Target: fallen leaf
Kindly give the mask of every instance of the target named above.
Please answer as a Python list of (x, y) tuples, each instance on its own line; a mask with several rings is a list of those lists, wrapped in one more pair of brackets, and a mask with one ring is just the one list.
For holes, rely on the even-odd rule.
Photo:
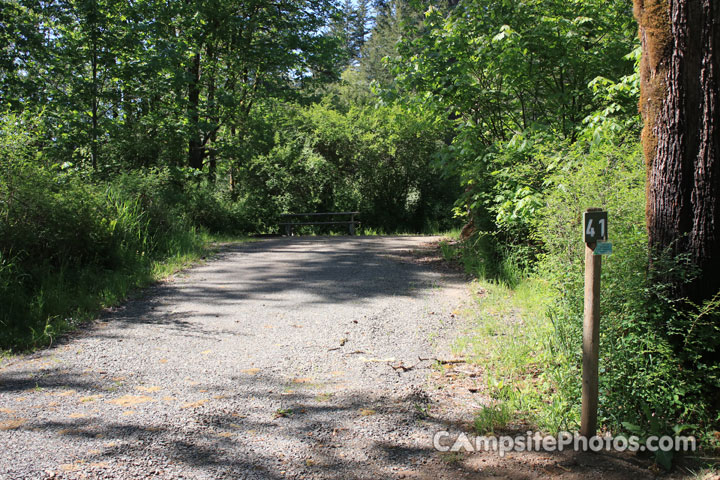
[(163, 358), (159, 360), (159, 363), (163, 363), (163, 364), (168, 362), (168, 360), (164, 358)]
[(108, 400), (108, 403), (124, 406), (130, 406), (153, 401), (153, 398), (146, 396), (141, 396), (125, 395), (125, 396), (112, 400)]
[(294, 413), (292, 409), (278, 409), (274, 414), (273, 418), (277, 419), (278, 418), (286, 418), (292, 416)]
[(158, 386), (152, 386), (148, 387), (142, 386), (138, 386), (137, 385), (136, 390), (145, 392), (150, 393), (160, 391), (162, 388)]
[(249, 368), (251, 369), (247, 369), (241, 370), (241, 373), (244, 373), (250, 375), (255, 375), (261, 371), (259, 368)]
[(221, 432), (216, 434), (218, 435), (216, 436), (224, 438), (228, 438), (233, 436), (233, 433), (231, 432)]
[(195, 402), (191, 402), (183, 404), (180, 408), (185, 409), (198, 407), (208, 402), (210, 400), (206, 399), (202, 399)]
[(361, 416), (370, 416), (376, 414), (376, 411), (372, 409), (361, 409), (359, 413), (360, 413)]
[(293, 383), (307, 383), (312, 382), (312, 378), (306, 377), (300, 377), (292, 379)]
[(213, 350), (207, 350), (200, 352), (202, 356), (203, 355), (207, 355), (213, 352), (211, 351)]
[(51, 395), (58, 396), (62, 397), (71, 396), (77, 393), (76, 392), (75, 390), (69, 390), (62, 392), (54, 393)]

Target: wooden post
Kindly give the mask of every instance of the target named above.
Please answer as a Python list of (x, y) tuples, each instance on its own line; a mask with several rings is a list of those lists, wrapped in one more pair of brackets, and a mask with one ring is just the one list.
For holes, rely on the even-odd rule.
[[(599, 339), (600, 307), (600, 291), (602, 255), (594, 255), (596, 242), (586, 243), (585, 256), (585, 281), (584, 304), (583, 341), (582, 399), (581, 422), (580, 435), (589, 438), (596, 435), (597, 431), (598, 387)], [(601, 209), (589, 209), (588, 211), (598, 211)]]

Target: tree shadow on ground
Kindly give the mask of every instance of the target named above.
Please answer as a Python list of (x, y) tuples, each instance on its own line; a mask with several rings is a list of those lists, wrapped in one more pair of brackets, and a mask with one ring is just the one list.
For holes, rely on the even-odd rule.
[[(431, 288), (439, 277), (438, 273), (423, 265), (393, 261), (387, 255), (410, 250), (409, 245), (400, 243), (393, 248), (391, 239), (379, 237), (312, 237), (308, 238), (283, 238), (229, 246), (211, 263), (198, 269), (197, 282), (184, 285), (168, 285), (171, 291), (177, 289), (182, 298), (216, 304), (233, 303), (246, 300), (261, 300), (282, 305), (331, 304), (358, 302), (378, 296), (417, 296), (421, 288)], [(286, 302), (285, 296), (289, 291), (298, 293), (290, 302)]]
[[(69, 418), (70, 404), (60, 404), (58, 415), (31, 420), (9, 431), (0, 431), (2, 442), (28, 442), (40, 435), (49, 444), (60, 442), (76, 451), (72, 459), (65, 461), (65, 472), (99, 476), (123, 471), (121, 478), (140, 478), (144, 472), (169, 470), (172, 474), (212, 478), (329, 478), (360, 479), (407, 478), (503, 478), (514, 479), (547, 478), (655, 478), (646, 463), (618, 455), (559, 452), (536, 452), (519, 455), (512, 453), (501, 459), (492, 451), (470, 455), (437, 452), (432, 445), (432, 435), (438, 431), (459, 432), (457, 424), (434, 417), (426, 395), (420, 392), (379, 395), (369, 391), (339, 391), (327, 396), (320, 387), (289, 391), (287, 380), (270, 375), (237, 377), (237, 388), (214, 388), (212, 399), (189, 406), (162, 400), (161, 392), (149, 395), (153, 399), (124, 409), (106, 402), (92, 404), (98, 412), (81, 418)], [(101, 387), (64, 378), (65, 384), (78, 389), (78, 395), (102, 395), (108, 392)], [(12, 476), (14, 466), (5, 464), (1, 470)], [(57, 467), (45, 458), (44, 470)], [(211, 385), (198, 385), (200, 392)], [(130, 407), (135, 414), (124, 416)], [(48, 388), (58, 381), (46, 383)]]
[[(437, 452), (432, 446), (433, 433), (443, 430), (459, 433), (464, 426), (460, 419), (438, 416), (433, 411), (443, 407), (417, 391), (387, 391), (383, 394), (370, 387), (341, 388), (330, 383), (320, 385), (298, 384), (268, 370), (230, 377), (231, 384), (209, 382), (179, 389), (182, 395), (114, 379), (97, 371), (86, 374), (82, 364), (64, 366), (53, 363), (52, 355), (26, 358), (25, 364), (0, 372), (0, 406), (6, 411), (0, 422), (0, 444), (23, 454), (41, 479), (48, 469), (65, 478), (96, 477), (143, 478), (156, 471), (169, 478), (330, 478), (355, 479), (413, 478), (429, 479), (452, 478), (651, 478), (655, 475), (623, 457), (551, 452), (536, 452), (499, 458), (492, 451), (470, 455)], [(215, 339), (243, 333), (222, 326), (222, 322), (238, 305), (255, 301), (280, 311), (324, 305), (355, 305), (383, 296), (413, 298), (428, 294), (440, 275), (427, 266), (387, 258), (408, 250), (406, 242), (376, 238), (310, 238), (275, 239), (227, 247), (213, 262), (188, 272), (192, 281), (157, 285), (118, 311), (106, 313), (96, 327), (87, 329), (76, 344), (70, 336), (63, 345), (82, 348), (82, 342), (102, 338), (117, 342), (142, 334), (143, 345), (152, 345), (151, 328), (164, 328), (188, 341)], [(0, 451), (0, 478), (26, 475), (28, 466)], [(113, 327), (142, 327), (128, 332)]]

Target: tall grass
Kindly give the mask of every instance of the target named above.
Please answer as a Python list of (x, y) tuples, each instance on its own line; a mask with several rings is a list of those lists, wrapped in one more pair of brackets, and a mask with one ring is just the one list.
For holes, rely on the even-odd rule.
[[(101, 308), (117, 304), (135, 289), (161, 278), (204, 255), (210, 237), (205, 226), (197, 226), (192, 217), (203, 217), (197, 203), (178, 201), (185, 198), (173, 183), (172, 172), (128, 173), (109, 181), (89, 180), (76, 173), (60, 171), (17, 159), (6, 159), (2, 166), (5, 174), (0, 181), (0, 337), (0, 349), (25, 349), (49, 344), (59, 335), (91, 317)], [(225, 211), (222, 204), (212, 203), (219, 211), (211, 212), (216, 220)], [(235, 223), (225, 222), (231, 232)]]

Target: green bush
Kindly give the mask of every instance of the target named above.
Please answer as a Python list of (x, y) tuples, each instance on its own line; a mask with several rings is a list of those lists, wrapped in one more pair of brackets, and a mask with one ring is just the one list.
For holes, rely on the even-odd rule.
[[(535, 231), (545, 249), (537, 268), (538, 273), (556, 288), (557, 298), (550, 311), (555, 333), (549, 345), (562, 360), (551, 366), (550, 376), (557, 380), (558, 393), (575, 411), (568, 414), (576, 419), (580, 404), (580, 383), (577, 377), (580, 371), (583, 307), (584, 244), (582, 240), (581, 214), (587, 207), (601, 207), (609, 213), (609, 238), (613, 245), (613, 254), (603, 259), (601, 306), (600, 416), (603, 424), (613, 431), (650, 434), (672, 434), (675, 429), (688, 427), (696, 433), (702, 434), (716, 428), (718, 419), (717, 400), (720, 396), (719, 367), (712, 359), (718, 348), (718, 300), (699, 307), (666, 303), (661, 294), (662, 288), (649, 273), (649, 255), (645, 222), (645, 170), (638, 141), (619, 138), (587, 146), (577, 145), (566, 152), (564, 166), (551, 176), (546, 202), (535, 224)], [(654, 263), (655, 272), (681, 267), (678, 258)]]
[[(254, 156), (242, 174), (246, 210), (258, 226), (275, 219), (282, 212), (360, 211), (362, 227), (385, 232), (411, 231), (428, 232), (448, 229), (458, 225), (449, 215), (458, 190), (455, 179), (441, 178), (439, 169), (434, 166), (433, 157), (441, 142), (443, 131), (428, 118), (407, 112), (398, 106), (352, 106), (345, 111), (337, 110), (327, 101), (309, 107), (290, 109), (285, 117), (277, 122), (274, 145), (268, 152)], [(274, 229), (275, 222), (265, 228)]]
[[(203, 241), (194, 229), (193, 216), (185, 213), (190, 208), (180, 202), (184, 197), (170, 170), (161, 170), (143, 173), (128, 172), (109, 180), (96, 180), (74, 170), (70, 164), (48, 164), (36, 156), (32, 124), (13, 117), (4, 117), (0, 147), (0, 305), (0, 348), (27, 347), (45, 343), (99, 308), (116, 302), (127, 294), (129, 290), (150, 280), (157, 260), (201, 249)], [(200, 217), (205, 204), (194, 209), (195, 217)]]
[[(536, 384), (537, 391), (525, 390), (515, 403), (516, 414), (544, 429), (576, 429), (579, 425), (581, 396), (582, 332), (584, 301), (584, 249), (581, 212), (590, 207), (601, 207), (609, 213), (609, 238), (613, 245), (613, 254), (603, 258), (600, 337), (600, 419), (602, 427), (612, 432), (645, 436), (685, 433), (698, 435), (705, 445), (718, 444), (712, 433), (719, 428), (720, 368), (716, 360), (720, 344), (720, 294), (701, 306), (669, 300), (664, 281), (672, 276), (690, 281), (694, 273), (681, 258), (653, 258), (651, 269), (645, 218), (645, 167), (638, 139), (610, 134), (599, 140), (593, 136), (568, 145), (550, 143), (534, 150), (535, 164), (544, 164), (541, 194), (535, 194), (533, 214), (493, 198), (489, 201), (492, 228), (476, 233), (459, 246), (443, 245), (443, 255), (460, 259), (468, 272), (490, 281), (495, 296), (505, 288), (493, 281), (516, 288), (507, 319), (501, 319), (501, 325), (522, 314), (524, 328), (503, 338), (521, 337), (519, 341), (485, 339), (483, 329), (494, 322), (487, 312), (479, 312), (477, 339), (465, 340), (473, 354), (494, 364), (494, 374), (518, 387)], [(549, 286), (548, 305), (529, 309), (518, 304), (527, 285), (536, 283)], [(498, 175), (495, 192), (509, 191), (508, 172)], [(517, 365), (496, 358), (496, 352), (486, 350), (492, 344), (506, 357), (520, 359)], [(657, 462), (669, 467), (671, 455), (658, 453)], [(552, 402), (538, 401), (537, 395), (552, 396)], [(533, 355), (522, 349), (524, 345), (533, 345)], [(520, 180), (527, 172), (522, 168), (515, 178)], [(524, 331), (533, 323), (528, 319), (536, 319), (532, 331)]]

